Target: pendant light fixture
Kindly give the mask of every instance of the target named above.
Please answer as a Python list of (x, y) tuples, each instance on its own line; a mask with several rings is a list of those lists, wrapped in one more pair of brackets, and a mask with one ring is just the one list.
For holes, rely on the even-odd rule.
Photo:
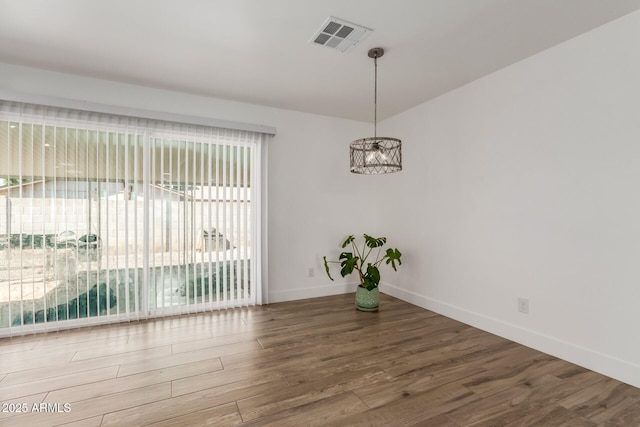
[(402, 170), (401, 140), (394, 138), (377, 136), (377, 59), (383, 56), (384, 52), (383, 48), (373, 48), (368, 51), (368, 56), (374, 60), (374, 136), (353, 141), (350, 145), (350, 172), (360, 174), (383, 174), (395, 172)]

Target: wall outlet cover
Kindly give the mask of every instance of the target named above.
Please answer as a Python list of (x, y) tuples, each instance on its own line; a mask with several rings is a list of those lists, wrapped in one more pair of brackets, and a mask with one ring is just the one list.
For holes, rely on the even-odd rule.
[(518, 300), (518, 312), (525, 314), (529, 314), (529, 300), (525, 298), (519, 297)]

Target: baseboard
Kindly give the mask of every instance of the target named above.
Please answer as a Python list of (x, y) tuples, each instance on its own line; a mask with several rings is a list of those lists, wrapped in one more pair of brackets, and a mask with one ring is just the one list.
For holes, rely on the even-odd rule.
[(334, 283), (324, 286), (307, 287), (294, 289), (283, 291), (269, 291), (269, 303), (273, 303), (319, 297), (335, 295), (347, 293), (355, 291), (357, 284), (352, 283), (344, 284), (332, 284)]
[(386, 294), (453, 319), (554, 356), (626, 383), (636, 387), (640, 387), (640, 365), (636, 364), (608, 355), (544, 334), (474, 312), (437, 300), (405, 290), (389, 284), (382, 284), (380, 290)]

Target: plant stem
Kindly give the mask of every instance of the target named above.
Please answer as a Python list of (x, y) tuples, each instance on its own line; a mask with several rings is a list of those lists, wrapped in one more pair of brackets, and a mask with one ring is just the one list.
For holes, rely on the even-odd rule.
[[(369, 256), (373, 249), (374, 248), (369, 248), (366, 254), (362, 260), (362, 264), (363, 266), (366, 261), (366, 260)], [(363, 253), (368, 247), (366, 244), (366, 240), (363, 244)]]
[(375, 260), (374, 265), (377, 266), (384, 258), (384, 256), (381, 260), (380, 255), (380, 253), (382, 248), (380, 247), (379, 246), (378, 251), (376, 257), (376, 262)]
[(364, 286), (363, 274), (361, 268), (366, 258), (366, 255), (364, 259), (363, 260), (362, 254), (358, 249), (354, 241), (351, 242), (355, 253), (357, 254), (360, 261), (360, 267), (356, 261), (355, 269), (358, 271), (360, 283), (361, 286)]

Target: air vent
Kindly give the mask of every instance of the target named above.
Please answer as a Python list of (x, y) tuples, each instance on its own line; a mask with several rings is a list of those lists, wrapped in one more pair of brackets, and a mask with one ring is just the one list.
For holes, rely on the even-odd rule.
[(318, 45), (324, 46), (338, 50), (343, 53), (348, 51), (354, 47), (368, 35), (373, 30), (335, 17), (329, 17), (322, 25), (318, 31), (313, 35), (309, 42)]

